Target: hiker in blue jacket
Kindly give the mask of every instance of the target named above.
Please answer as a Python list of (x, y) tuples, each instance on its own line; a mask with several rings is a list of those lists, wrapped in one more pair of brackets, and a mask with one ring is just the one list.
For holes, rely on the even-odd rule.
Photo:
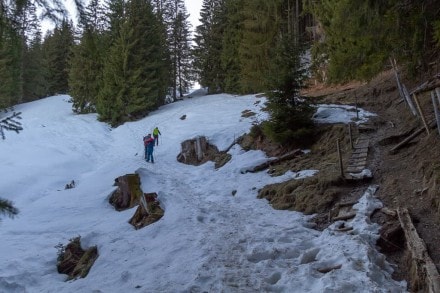
[(151, 134), (149, 134), (145, 137), (144, 138), (145, 154), (145, 158), (148, 163), (151, 160), (152, 163), (154, 163), (153, 153), (154, 149), (155, 140), (151, 136)]

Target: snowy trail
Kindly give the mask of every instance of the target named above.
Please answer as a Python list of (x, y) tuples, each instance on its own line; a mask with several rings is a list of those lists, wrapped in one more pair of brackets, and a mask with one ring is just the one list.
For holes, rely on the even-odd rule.
[[(2, 218), (0, 229), (0, 292), (68, 292), (166, 292), (366, 292), (403, 292), (404, 284), (392, 281), (390, 267), (372, 246), (378, 228), (363, 218), (358, 219), (360, 228), (355, 227), (352, 235), (335, 233), (331, 228), (321, 233), (309, 228), (308, 217), (296, 212), (274, 210), (265, 200), (257, 199), (258, 189), (268, 184), (313, 175), (315, 171), (307, 170), (297, 174), (292, 172), (274, 178), (264, 172), (254, 173), (241, 172), (268, 160), (261, 151), (245, 151), (236, 145), (229, 150), (232, 159), (216, 171), (213, 161), (194, 167), (176, 161), (183, 141), (204, 135), (221, 150), (226, 149), (236, 138), (249, 130), (253, 123), (268, 118), (261, 108), (265, 100), (251, 96), (212, 95), (196, 97), (164, 106), (140, 121), (127, 123), (115, 129), (96, 121), (96, 115), (73, 115), (67, 96), (52, 97), (20, 106), (17, 110), (23, 110), (24, 130), (20, 135), (8, 135), (6, 143), (0, 144), (0, 159), (3, 165), (0, 171), (0, 196), (12, 200), (21, 211), (16, 219)], [(166, 215), (157, 222), (137, 231), (128, 222), (136, 208), (120, 212), (115, 211), (108, 201), (115, 178), (133, 172), (140, 174), (143, 192), (156, 192)], [(56, 244), (67, 244), (68, 240), (80, 235), (83, 247), (98, 246), (99, 256), (86, 278), (68, 282), (56, 270)], [(144, 162), (142, 137), (156, 126), (163, 133), (154, 152), (155, 164)], [(339, 265), (340, 269), (324, 274), (316, 269)], [(64, 190), (64, 185), (74, 179), (77, 183), (76, 188)], [(252, 110), (256, 116), (242, 117), (243, 110)]]

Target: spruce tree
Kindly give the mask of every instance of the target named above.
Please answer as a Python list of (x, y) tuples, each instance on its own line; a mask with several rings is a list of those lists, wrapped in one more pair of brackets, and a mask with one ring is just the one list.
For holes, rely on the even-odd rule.
[(267, 87), (266, 80), (266, 76), (268, 75), (271, 62), (271, 51), (275, 46), (275, 42), (278, 31), (279, 19), (279, 10), (280, 0), (272, 1), (256, 0), (254, 1), (245, 1), (243, 9), (243, 39), (240, 45), (239, 51), (241, 64), (241, 75), (240, 84), (243, 92), (252, 93), (264, 91)]
[(11, 106), (17, 104), (21, 97), (20, 93), (21, 85), (20, 74), (21, 54), (21, 50), (22, 43), (21, 38), (17, 32), (11, 25), (6, 24), (2, 29), (0, 40), (0, 110)]
[(336, 0), (325, 0), (321, 1), (310, 1), (311, 10), (323, 29), (325, 37), (322, 42), (314, 44), (314, 59), (318, 61), (317, 66), (324, 63), (328, 70), (330, 81), (337, 82), (354, 79), (363, 80), (369, 80), (388, 65), (391, 56), (406, 65), (410, 72), (414, 73), (423, 69), (424, 64), (428, 61), (432, 53), (433, 35), (433, 26), (438, 19), (438, 13), (440, 6), (439, 1), (406, 1), (392, 0), (388, 1)]
[(115, 16), (112, 21), (121, 23), (104, 65), (103, 84), (98, 97), (97, 109), (101, 120), (109, 121), (114, 127), (126, 121), (137, 119), (143, 117), (164, 103), (169, 81), (169, 69), (167, 59), (164, 26), (154, 13), (149, 1), (141, 0), (132, 0), (124, 6), (122, 17), (118, 20)]
[(68, 83), (69, 71), (69, 60), (71, 56), (71, 50), (74, 42), (73, 27), (72, 23), (65, 20), (60, 25), (56, 26), (51, 34), (47, 35), (43, 43), (44, 59), (45, 65), (47, 69), (48, 91), (48, 95), (63, 94), (67, 94), (69, 91)]
[(105, 49), (108, 45), (104, 30), (106, 26), (103, 7), (100, 5), (98, 0), (93, 0), (80, 16), (80, 21), (79, 28), (81, 34), (77, 42), (72, 49), (72, 58), (70, 59), (69, 82), (69, 93), (72, 98), (73, 104), (72, 106), (75, 113), (87, 113), (96, 111), (96, 101), (102, 82), (102, 78)]
[(274, 45), (269, 51), (270, 62), (265, 80), (266, 90), (268, 98), (267, 107), (270, 114), (269, 120), (263, 123), (263, 129), (264, 133), (277, 142), (283, 145), (295, 146), (305, 146), (313, 140), (314, 125), (312, 119), (313, 109), (309, 104), (307, 99), (300, 97), (300, 91), (304, 86), (304, 81), (306, 77), (306, 69), (301, 60), (304, 55), (305, 47), (303, 37), (299, 34), (300, 12), (301, 7), (297, 5), (293, 5), (293, 0), (278, 1), (278, 6), (266, 7), (273, 12), (274, 19), (273, 28), (276, 32), (273, 36), (273, 40), (267, 40)]
[(190, 88), (194, 79), (191, 58), (191, 48), (190, 25), (188, 20), (189, 14), (188, 14), (183, 0), (168, 0), (165, 4), (164, 20), (168, 27), (167, 40), (167, 46), (169, 51), (171, 66), (171, 92), (173, 100), (177, 100), (177, 97), (182, 98), (184, 93), (186, 93)]
[(241, 78), (241, 57), (239, 53), (241, 42), (243, 38), (243, 31), (242, 12), (244, 1), (242, 0), (226, 0), (225, 7), (226, 23), (223, 35), (221, 57), (221, 64), (222, 72), (224, 72), (224, 91), (230, 93), (246, 93), (241, 88), (240, 82)]
[(33, 39), (30, 40), (24, 59), (25, 68), (23, 75), (23, 101), (26, 102), (32, 101), (46, 96), (48, 91), (48, 84), (45, 78), (46, 74), (46, 69), (44, 65), (43, 58), (42, 41), (42, 37), (40, 32), (38, 32)]
[(224, 76), (222, 70), (221, 59), (223, 40), (223, 34), (226, 21), (225, 22), (226, 15), (224, 9), (224, 0), (204, 0), (201, 8), (200, 17), (201, 24), (196, 28), (195, 39), (194, 37), (195, 45), (193, 52), (194, 58), (194, 65), (198, 79), (199, 84), (203, 87), (207, 87), (209, 93), (217, 93), (223, 91), (224, 87)]
[(14, 7), (8, 7), (8, 9), (2, 5), (2, 9), (0, 12), (0, 91), (0, 110), (18, 103), (22, 97), (22, 82), (21, 78), (22, 72), (22, 67), (23, 39), (18, 20), (16, 16)]
[(267, 107), (270, 116), (269, 120), (263, 123), (263, 129), (264, 133), (277, 142), (283, 145), (290, 145), (305, 146), (313, 140), (314, 126), (312, 119), (313, 109), (305, 98), (300, 97), (300, 91), (304, 86), (304, 81), (306, 77), (306, 71), (301, 61), (301, 57), (304, 53), (302, 45), (295, 40), (295, 36), (289, 35), (283, 35), (277, 43), (272, 60), (272, 64), (269, 73), (267, 83), (271, 89), (267, 93), (268, 98)]

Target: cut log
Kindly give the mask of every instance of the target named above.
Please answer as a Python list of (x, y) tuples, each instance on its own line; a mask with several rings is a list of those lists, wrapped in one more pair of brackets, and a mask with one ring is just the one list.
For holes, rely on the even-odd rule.
[(399, 208), (397, 212), (400, 223), (404, 231), (408, 249), (411, 253), (412, 257), (412, 264), (421, 282), (418, 287), (425, 286), (425, 288), (417, 288), (420, 289), (424, 289), (423, 292), (436, 293), (440, 292), (440, 277), (435, 265), (429, 255), (425, 244), (418, 234), (416, 229), (413, 224), (408, 211), (406, 208)]
[(334, 231), (341, 232), (347, 232), (353, 230), (353, 227), (347, 226), (348, 227), (339, 228)]
[(352, 213), (351, 213), (343, 215), (338, 216), (333, 218), (333, 221), (344, 220), (346, 220), (354, 218), (356, 215), (356, 213), (354, 212)]
[(396, 217), (397, 216), (397, 212), (394, 210), (392, 210), (388, 208), (384, 207), (385, 208), (381, 208), (380, 211), (383, 213), (392, 217)]
[[(413, 139), (423, 132), (423, 131), (427, 129), (425, 127), (421, 127), (409, 136), (395, 146), (390, 150), (390, 154), (395, 154), (397, 151), (398, 150), (407, 144)], [(433, 121), (432, 120), (429, 124), (429, 127), (432, 128), (435, 126), (435, 122)]]
[(317, 271), (321, 273), (325, 273), (324, 274), (336, 269), (340, 269), (342, 266), (340, 263), (339, 265), (331, 266), (333, 267), (318, 268)]
[(358, 203), (358, 201), (352, 201), (348, 202), (341, 202), (336, 205), (339, 207), (343, 207), (352, 206)]
[(273, 159), (265, 162), (257, 166), (252, 169), (248, 170), (245, 171), (253, 173), (261, 171), (267, 169), (270, 165), (277, 164), (284, 161), (292, 159), (304, 153), (303, 152), (303, 151), (299, 149), (294, 150), (278, 158)]

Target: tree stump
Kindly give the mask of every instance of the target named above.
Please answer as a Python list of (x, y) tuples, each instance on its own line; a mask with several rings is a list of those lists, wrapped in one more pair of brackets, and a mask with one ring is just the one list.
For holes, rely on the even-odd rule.
[(120, 211), (128, 209), (133, 207), (139, 203), (139, 199), (142, 194), (140, 187), (140, 179), (138, 174), (126, 174), (115, 179), (115, 184), (117, 185), (117, 189), (113, 192), (109, 200), (110, 204), (114, 206), (116, 210)]
[(181, 153), (177, 156), (177, 160), (182, 163), (187, 163), (195, 161), (199, 163), (202, 162), (203, 158), (204, 158), (204, 154), (208, 149), (208, 143), (206, 138), (204, 137), (197, 137), (197, 138), (189, 140), (187, 140), (181, 143)]
[(140, 229), (157, 221), (164, 215), (164, 212), (160, 205), (159, 201), (157, 199), (157, 193), (144, 193), (140, 198), (140, 203), (133, 216), (129, 221), (130, 224), (134, 226), (136, 230)]
[(79, 277), (82, 278), (86, 277), (90, 269), (94, 263), (98, 256), (98, 251), (96, 245), (86, 250), (82, 249), (80, 241), (80, 236), (73, 239), (64, 247), (62, 252), (58, 255), (57, 269), (60, 274), (68, 274), (68, 280), (75, 279)]

